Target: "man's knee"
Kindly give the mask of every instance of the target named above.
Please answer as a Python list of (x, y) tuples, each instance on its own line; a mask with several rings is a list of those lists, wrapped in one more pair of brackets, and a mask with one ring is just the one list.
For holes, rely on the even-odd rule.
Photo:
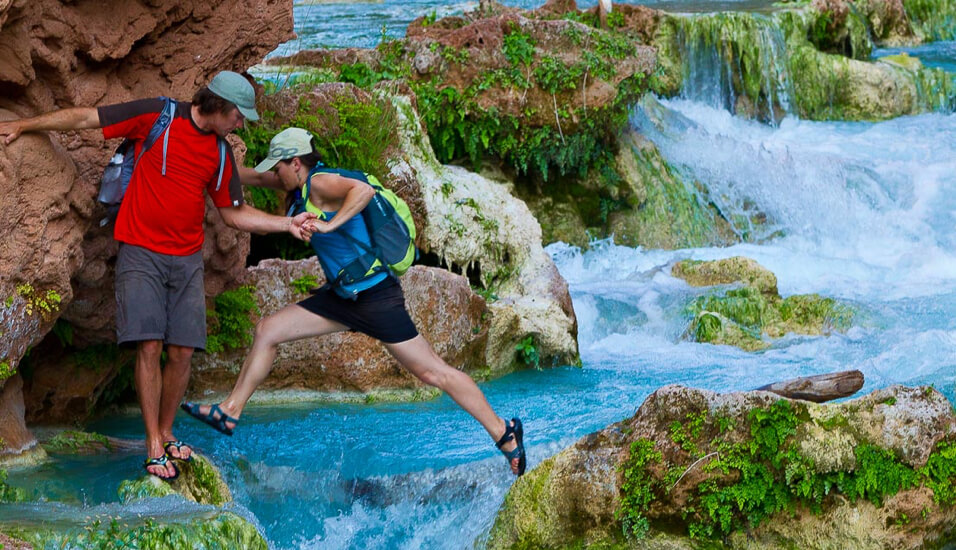
[(163, 350), (163, 342), (158, 340), (149, 340), (147, 341), (140, 341), (137, 345), (137, 354), (138, 358), (148, 361), (158, 361), (159, 358)]
[(191, 358), (194, 352), (194, 348), (170, 345), (167, 350), (167, 364), (178, 366), (187, 366), (190, 364)]

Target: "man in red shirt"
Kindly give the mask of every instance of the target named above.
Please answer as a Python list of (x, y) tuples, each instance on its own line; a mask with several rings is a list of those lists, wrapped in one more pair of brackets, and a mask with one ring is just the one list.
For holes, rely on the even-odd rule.
[[(188, 383), (192, 351), (205, 348), (206, 336), (202, 253), (205, 194), (209, 194), (227, 226), (256, 233), (290, 232), (294, 237), (308, 241), (313, 229), (309, 221), (316, 216), (308, 213), (292, 218), (267, 214), (243, 203), (240, 183), (264, 185), (263, 179), (274, 176), (236, 165), (231, 147), (225, 142), (225, 158), (221, 158), (220, 141), (248, 120), (257, 121), (254, 88), (243, 76), (223, 70), (195, 94), (191, 102), (178, 102), (171, 123), (153, 146), (139, 157), (117, 216), (114, 236), (120, 244), (116, 267), (117, 343), (136, 343), (135, 381), (146, 432), (147, 459), (143, 467), (151, 474), (170, 481), (179, 474), (170, 458), (188, 460), (193, 450), (172, 435), (173, 420)], [(105, 139), (124, 137), (136, 140), (136, 155), (140, 154), (144, 139), (162, 112), (165, 102), (158, 97), (96, 108), (69, 108), (19, 120), (0, 122), (0, 134), (8, 145), (24, 132), (57, 131), (102, 128)], [(165, 369), (160, 369), (160, 357), (165, 345), (167, 353)]]

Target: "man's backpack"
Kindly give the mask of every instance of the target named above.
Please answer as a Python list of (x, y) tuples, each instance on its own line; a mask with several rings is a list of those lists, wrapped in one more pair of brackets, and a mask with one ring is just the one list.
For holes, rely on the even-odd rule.
[(317, 173), (333, 173), (368, 183), (377, 191), (361, 214), (370, 238), (371, 246), (365, 244), (344, 231), (339, 232), (356, 247), (359, 257), (337, 274), (326, 273), (333, 288), (358, 282), (386, 270), (396, 276), (402, 275), (411, 267), (418, 254), (414, 243), (416, 231), (413, 219), (407, 203), (390, 190), (381, 185), (375, 176), (357, 171), (316, 167), (310, 173), (305, 184), (305, 193), (290, 210), (290, 215), (302, 211), (311, 191), (311, 177)]
[[(107, 214), (100, 222), (101, 227), (115, 220), (135, 167), (142, 155), (163, 135), (163, 154), (162, 175), (166, 175), (166, 157), (171, 123), (175, 115), (177, 104), (176, 100), (166, 97), (160, 97), (164, 102), (163, 108), (144, 141), (139, 155), (135, 154), (135, 140), (127, 138), (117, 147), (102, 176), (97, 200), (106, 207)], [(220, 158), (220, 166), (216, 189), (221, 186), (226, 157), (225, 142), (222, 138), (218, 138)]]

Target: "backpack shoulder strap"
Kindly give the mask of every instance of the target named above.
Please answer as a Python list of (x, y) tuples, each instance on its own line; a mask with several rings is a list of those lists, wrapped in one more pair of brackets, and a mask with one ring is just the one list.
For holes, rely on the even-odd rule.
[(142, 156), (157, 140), (161, 134), (165, 133), (163, 151), (162, 175), (166, 174), (166, 155), (167, 151), (169, 134), (168, 130), (175, 114), (177, 103), (174, 99), (166, 97), (160, 97), (164, 102), (164, 106), (160, 114), (144, 141), (140, 152), (136, 159), (137, 164)]
[(219, 150), (220, 164), (218, 177), (217, 181), (216, 190), (217, 192), (219, 190), (222, 182), (226, 160), (226, 142), (224, 138), (217, 136)]

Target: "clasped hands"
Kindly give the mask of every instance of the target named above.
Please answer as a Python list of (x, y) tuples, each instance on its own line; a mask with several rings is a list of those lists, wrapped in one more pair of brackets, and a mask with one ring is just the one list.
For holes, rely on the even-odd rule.
[(314, 233), (324, 234), (335, 230), (329, 222), (319, 219), (313, 212), (303, 212), (292, 218), (292, 222), (289, 231), (296, 238), (308, 242)]

